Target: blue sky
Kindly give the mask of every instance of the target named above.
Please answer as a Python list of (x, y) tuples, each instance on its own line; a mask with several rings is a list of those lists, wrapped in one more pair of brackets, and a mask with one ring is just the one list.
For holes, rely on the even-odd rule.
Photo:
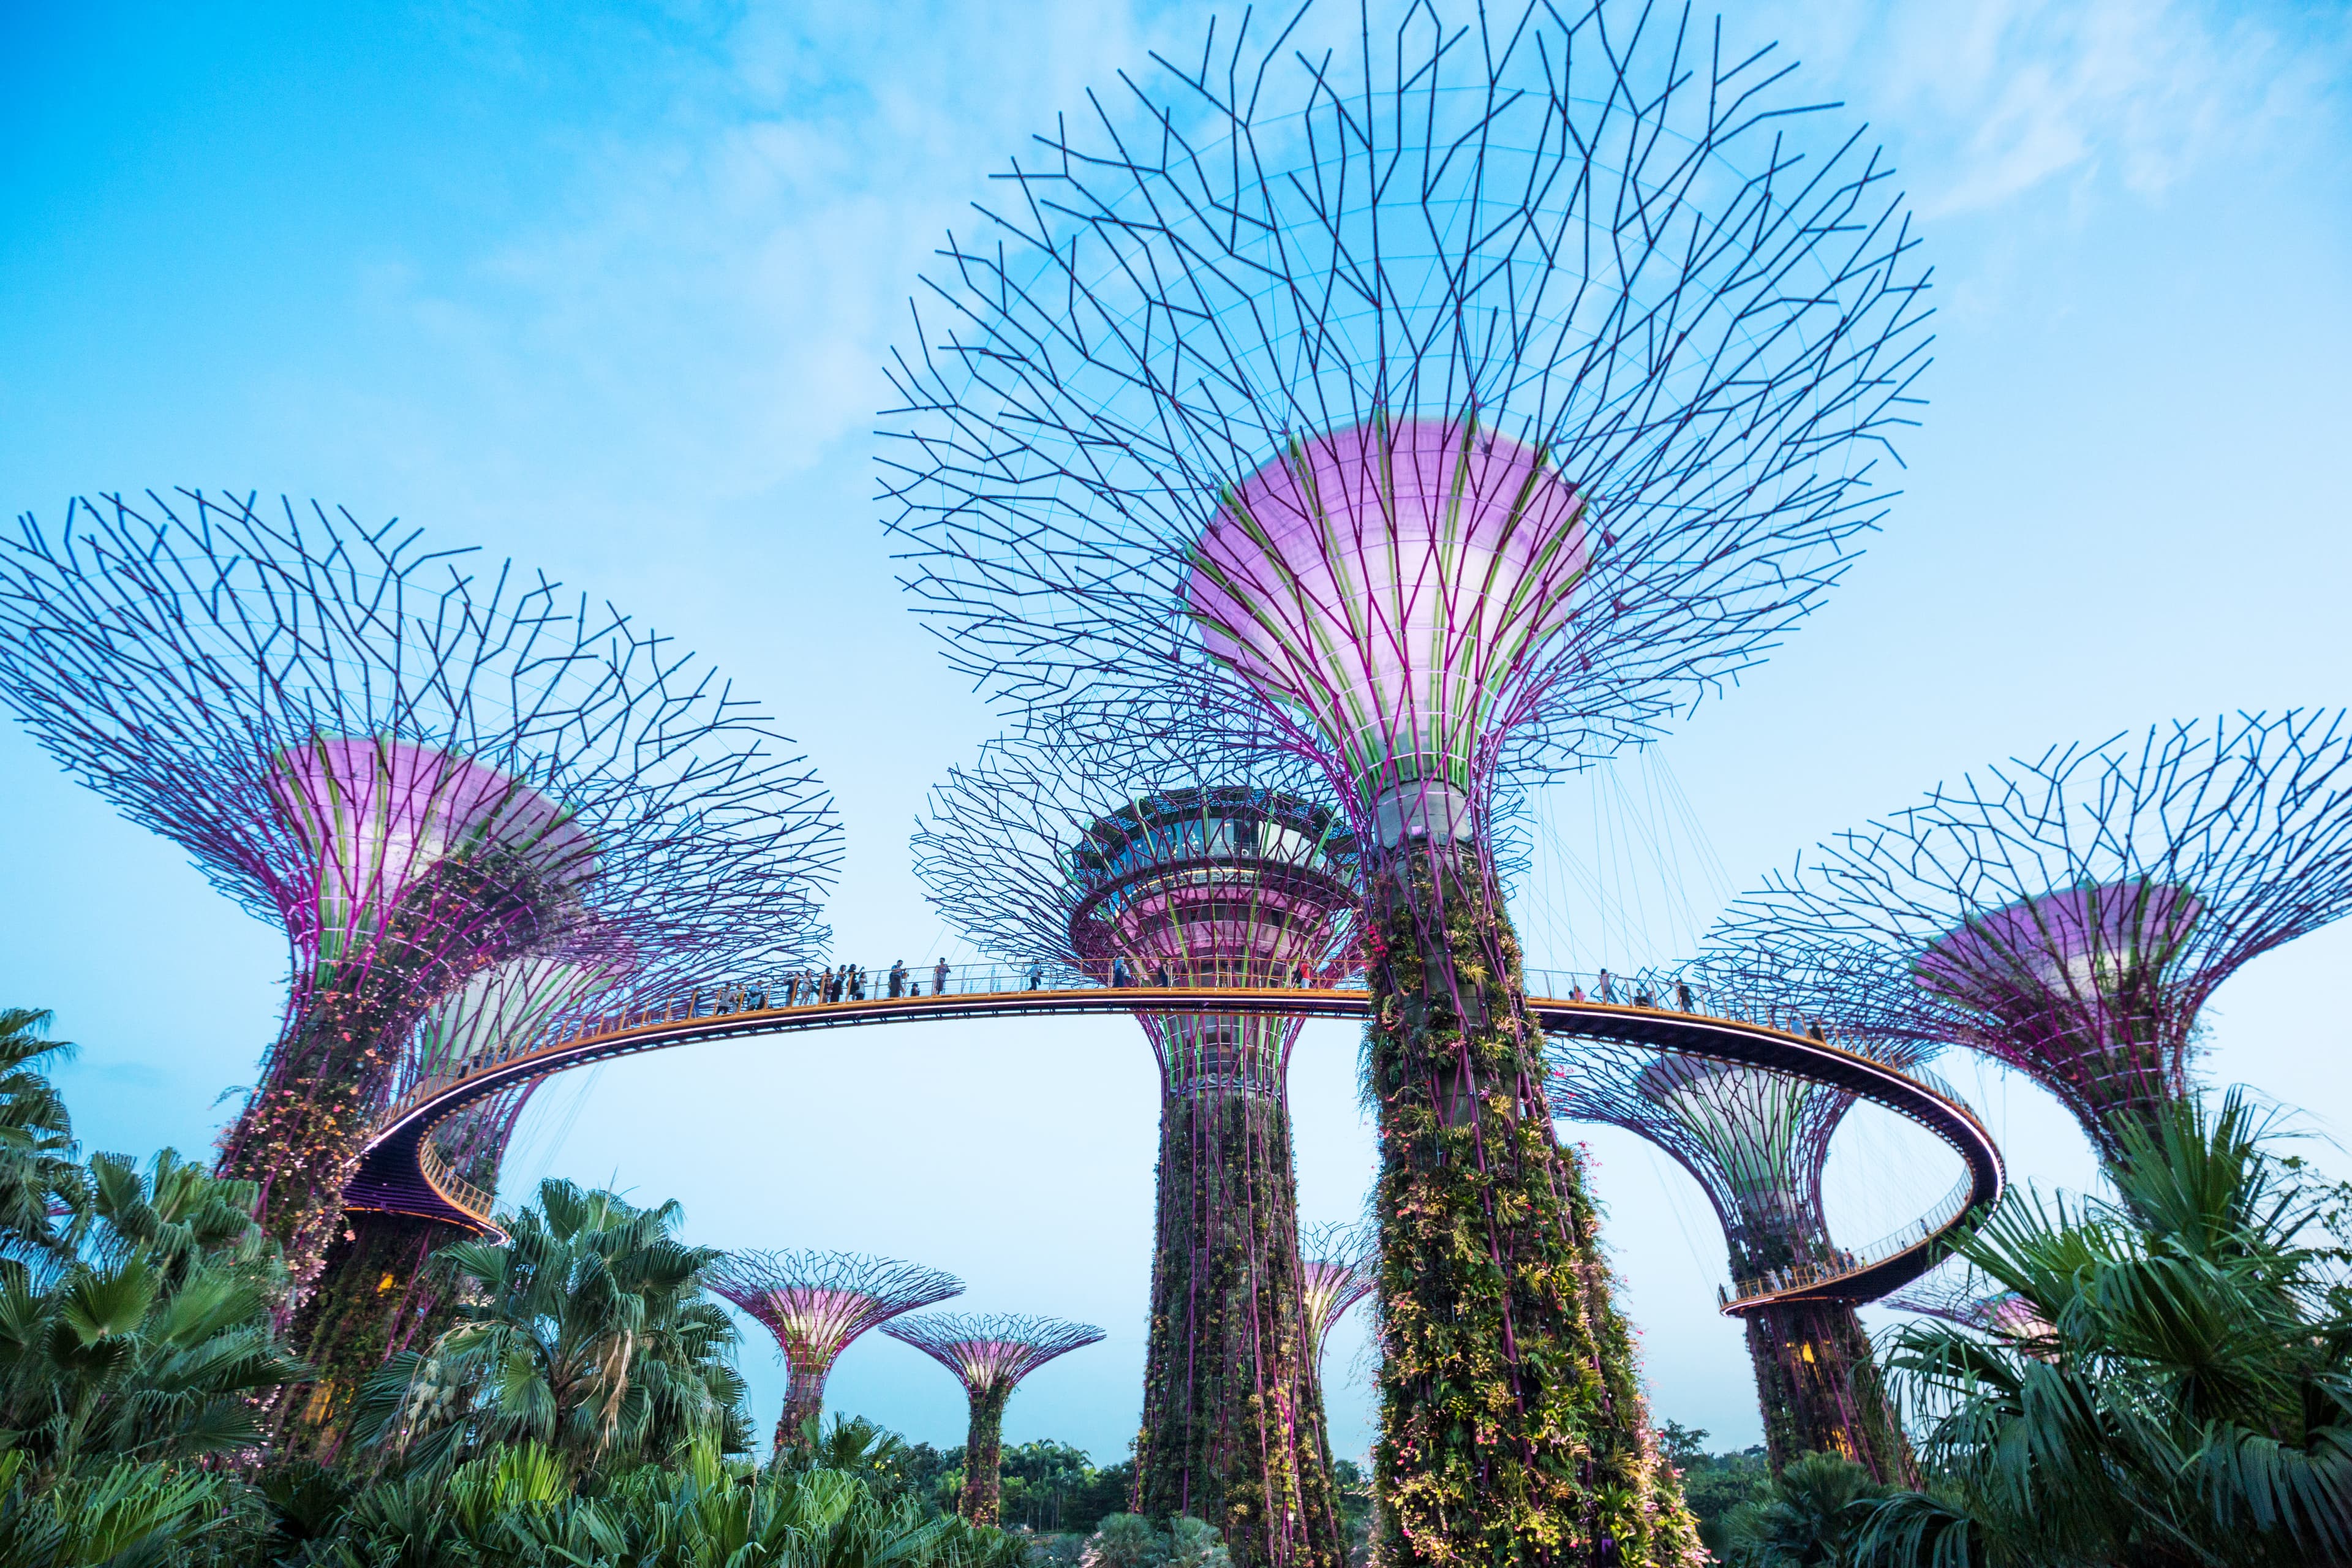
[[(700, 648), (801, 740), (844, 805), (850, 873), (832, 909), (841, 952), (872, 963), (929, 956), (944, 940), (908, 872), (905, 837), (925, 786), (994, 730), (902, 610), (871, 494), (881, 365), (929, 251), (1024, 138), (1157, 44), (1196, 44), (1208, 7), (1045, 1), (1011, 5), (6, 7), (0, 24), (0, 500), (53, 520), (75, 491), (192, 485), (319, 496), (541, 567)], [(1645, 761), (1548, 801), (1550, 847), (1518, 910), (1535, 961), (1638, 963), (1800, 847), (1986, 761), (2180, 716), (2352, 699), (2345, 464), (2352, 338), (2352, 35), (2340, 7), (2154, 1), (1814, 4), (1731, 7), (1731, 39), (1781, 44), (1887, 143), (1912, 195), (1936, 269), (1938, 355), (1896, 506), (1861, 566), (1784, 649)], [(1155, 1103), (1148, 1052), (1132, 1025), (1101, 1019), (891, 1030), (676, 1051), (556, 1085), (519, 1142), (511, 1176), (551, 1171), (684, 1202), (698, 1241), (881, 1250), (961, 1273), (971, 1307), (1084, 1317), (1112, 1337), (1038, 1373), (1008, 1414), (1009, 1436), (1059, 1436), (1115, 1457), (1138, 1418)], [(118, 820), (11, 728), (0, 733), (0, 837), (15, 894), (0, 903), (0, 1000), (51, 1007), (86, 1053), (67, 1083), (92, 1147), (205, 1146), (274, 1028), (283, 942), (223, 904), (172, 847)], [(1597, 1179), (1661, 1413), (1744, 1443), (1759, 1432), (1739, 1332), (1711, 1308), (1723, 1257), (1695, 1186), (1633, 1141), (1596, 1134)], [(2303, 1108), (2315, 1131), (2352, 1133), (2352, 1026), (2334, 999), (2352, 930), (2336, 930), (2257, 962), (2218, 996), (2208, 1071)], [(1351, 1218), (1371, 1173), (1348, 1029), (1310, 1025), (1294, 1078), (1306, 1217)], [(961, 1440), (961, 1394), (927, 1359), (874, 1336), (843, 1358), (833, 1401), (935, 1442)], [(1854, 1240), (1946, 1173), (1901, 1131), (1858, 1121), (1832, 1179)], [(2059, 1184), (2089, 1178), (2082, 1139), (2032, 1088), (1948, 1060), (2003, 1135), (2018, 1173)], [(1361, 1453), (1371, 1426), (1355, 1327), (1328, 1365), (1340, 1451)], [(744, 1355), (765, 1426), (782, 1378), (757, 1340)], [(1660, 847), (1614, 858), (1592, 845), (1648, 833)]]

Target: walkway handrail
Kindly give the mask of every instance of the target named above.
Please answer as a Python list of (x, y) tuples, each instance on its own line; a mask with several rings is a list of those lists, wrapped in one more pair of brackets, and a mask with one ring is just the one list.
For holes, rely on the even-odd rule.
[[(879, 1023), (1034, 1014), (1197, 1013), (1363, 1017), (1370, 1004), (1360, 978), (1247, 987), (1169, 984), (1115, 986), (1053, 966), (932, 966), (812, 987), (806, 974), (632, 1000), (623, 1006), (554, 1024), (532, 1037), (408, 1087), (369, 1142), (349, 1199), (357, 1206), (406, 1206), (419, 1197), (446, 1204), (448, 1221), (495, 1235), (490, 1198), (432, 1159), (429, 1129), (466, 1104), (553, 1072), (627, 1055), (699, 1041)], [(1953, 1234), (1998, 1200), (2006, 1179), (1998, 1148), (1978, 1116), (1948, 1089), (1813, 1033), (1811, 1020), (1752, 1018), (1731, 1007), (1713, 1015), (1694, 991), (1658, 999), (1601, 974), (1591, 977), (1534, 970), (1529, 978), (1567, 994), (1528, 996), (1531, 1020), (1549, 1034), (1611, 1039), (1776, 1071), (1838, 1087), (1909, 1119), (1955, 1149), (1969, 1167), (1963, 1189), (1925, 1217), (1853, 1258), (1853, 1267), (1765, 1281), (1741, 1281), (1721, 1298), (1728, 1313), (1778, 1301), (1874, 1299), (1918, 1277), (1942, 1257)], [(362, 1200), (362, 1192), (391, 1194), (380, 1203)]]
[(487, 1225), (495, 1207), (495, 1194), (461, 1176), (450, 1163), (436, 1142), (429, 1135), (419, 1142), (417, 1164), (427, 1184), (452, 1204)]
[(1852, 1279), (1927, 1243), (1950, 1227), (1972, 1207), (1974, 1181), (1965, 1173), (1951, 1190), (1924, 1215), (1856, 1251), (1838, 1251), (1831, 1260), (1807, 1260), (1735, 1279), (1728, 1288), (1718, 1287), (1718, 1306), (1727, 1315), (1737, 1315), (1753, 1308)]

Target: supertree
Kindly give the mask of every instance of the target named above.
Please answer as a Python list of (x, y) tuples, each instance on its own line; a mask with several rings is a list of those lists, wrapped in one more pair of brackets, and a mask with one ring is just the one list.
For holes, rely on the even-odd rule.
[(217, 888), (286, 931), (293, 960), (284, 1024), (241, 1115), (221, 1141), (220, 1171), (259, 1184), (263, 1221), (288, 1255), (290, 1315), (318, 1280), (358, 1153), (398, 1074), (404, 1042), (429, 1009), (488, 968), (615, 929), (646, 953), (710, 942), (715, 923), (763, 899), (793, 911), (785, 959), (820, 941), (812, 892), (837, 853), (832, 811), (803, 763), (769, 754), (776, 737), (709, 672), (656, 636), (507, 566), (472, 576), (460, 552), (426, 550), (413, 529), (362, 526), (346, 512), (187, 492), (73, 501), (55, 536), (26, 517), (0, 561), (0, 695), (58, 760), (132, 818), (180, 844)]
[(707, 1285), (773, 1333), (787, 1367), (787, 1390), (774, 1436), (774, 1455), (779, 1458), (804, 1444), (822, 1415), (824, 1385), (836, 1359), (852, 1341), (897, 1316), (961, 1294), (963, 1283), (943, 1271), (896, 1260), (842, 1251), (733, 1251), (705, 1274)]
[(1302, 1295), (1286, 1070), (1302, 1020), (1291, 1015), (1155, 1012), (1147, 1004), (1151, 987), (1324, 984), (1355, 966), (1356, 845), (1311, 769), (1270, 756), (1254, 772), (1195, 770), (1175, 758), (1124, 754), (1135, 773), (1104, 772), (1076, 753), (1001, 740), (935, 790), (914, 843), (918, 874), (948, 920), (981, 949), (1013, 963), (1045, 958), (1109, 984), (1139, 986), (1136, 1016), (1160, 1066), (1160, 1111), (1155, 1241), (1142, 1425), (1137, 1446), (1137, 1509), (1158, 1517), (1189, 1512), (1218, 1525), (1234, 1555), (1255, 1562), (1338, 1563), (1342, 1544)]
[(1326, 1224), (1306, 1228), (1300, 1237), (1304, 1301), (1307, 1325), (1307, 1352), (1310, 1364), (1318, 1369), (1329, 1333), (1347, 1311), (1378, 1287), (1378, 1259), (1374, 1242), (1364, 1226)]
[(882, 1326), (885, 1333), (929, 1355), (954, 1374), (969, 1394), (970, 1419), (964, 1459), (964, 1480), (957, 1511), (971, 1523), (994, 1525), (1001, 1514), (1002, 1418), (1013, 1391), (1026, 1376), (1055, 1358), (1104, 1339), (1103, 1330), (1088, 1325), (1028, 1315), (971, 1316), (931, 1314), (898, 1319)]
[(1924, 803), (1836, 837), (1731, 906), (1709, 941), (1791, 955), (1830, 954), (1850, 974), (1847, 994), (1918, 1016), (1920, 1028), (2006, 1063), (2046, 1088), (2075, 1116), (2105, 1162), (2123, 1156), (2129, 1127), (2155, 1131), (2166, 1107), (2191, 1093), (2190, 1059), (2203, 1003), (2240, 965), (2352, 910), (2352, 728), (2342, 710), (2296, 710), (2161, 725), (2095, 745), (2065, 745), (1937, 787)]
[(1675, 710), (1756, 659), (1842, 571), (1853, 536), (1876, 516), (1867, 451), (1892, 434), (1924, 358), (1922, 279), (1886, 169), (1854, 139), (1819, 134), (1764, 53), (1727, 58), (1671, 9), (1606, 0), (1584, 8), (1486, 7), (1457, 27), (1423, 4), (1385, 36), (1355, 8), (1300, 12), (1261, 48), (1249, 27), (1097, 100), (1011, 172), (983, 241), (950, 243), (929, 285), (937, 330), (898, 360), (886, 481), (911, 558), (910, 584), (960, 667), (1034, 721), (1107, 750), (1137, 734), (1136, 705), (1182, 689), (1209, 710), (1257, 710), (1286, 750), (1323, 767), (1366, 848), (1374, 1017), (1369, 1063), (1382, 1132), (1382, 1436), (1375, 1458), (1390, 1552), (1423, 1560), (1648, 1561), (1697, 1551), (1647, 1433), (1628, 1339), (1612, 1307), (1579, 1172), (1554, 1140), (1490, 849), (1497, 795), (1650, 734)]
[[(467, 1234), (443, 1216), (404, 1211), (396, 1195), (348, 1188), (341, 1231), (330, 1247), (318, 1288), (296, 1313), (293, 1336), (320, 1374), (302, 1407), (303, 1424), (281, 1428), (281, 1439), (330, 1458), (341, 1445), (341, 1417), (358, 1384), (394, 1353), (433, 1340), (453, 1319), (447, 1279), (427, 1264), (433, 1252)], [(522, 1044), (551, 1020), (621, 983), (635, 968), (635, 953), (610, 933), (589, 931), (566, 951), (529, 954), (481, 971), (425, 1010), (404, 1048), (394, 1097), (416, 1083)], [(500, 1162), (520, 1117), (541, 1079), (531, 1079), (478, 1102), (432, 1130), (423, 1157), (442, 1176), (487, 1197), (496, 1193)]]
[[(1733, 1279), (1743, 1284), (1805, 1267), (1835, 1270), (1843, 1258), (1824, 1219), (1822, 1182), (1833, 1135), (1855, 1101), (1852, 1093), (1785, 1073), (1625, 1045), (1560, 1039), (1552, 1045), (1551, 1109), (1561, 1118), (1622, 1127), (1662, 1149), (1700, 1183), (1723, 1227)], [(1763, 1417), (1769, 1461), (1776, 1472), (1804, 1453), (1829, 1450), (1857, 1461), (1885, 1485), (1916, 1485), (1916, 1468), (1853, 1300), (1766, 1300), (1740, 1310)], [(1635, 991), (1663, 996), (1701, 990), (1714, 1006), (1757, 1017), (1780, 1017), (1818, 1036), (1833, 1029), (1837, 1043), (1899, 1068), (1912, 1068), (1933, 1051), (1906, 1028), (1874, 1029), (1873, 1016), (1844, 1016), (1817, 1005), (1834, 1002), (1834, 985), (1824, 976), (1801, 976), (1726, 960), (1634, 976)]]

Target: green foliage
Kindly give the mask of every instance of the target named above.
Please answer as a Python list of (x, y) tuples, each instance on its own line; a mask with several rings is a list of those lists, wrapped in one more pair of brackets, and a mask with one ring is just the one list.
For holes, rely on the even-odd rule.
[(2013, 1199), (1961, 1252), (2032, 1310), (2009, 1328), (1979, 1331), (1937, 1323), (1906, 1327), (1889, 1356), (1929, 1428), (1922, 1452), (1937, 1479), (1931, 1492), (1898, 1494), (1873, 1511), (1863, 1556), (1870, 1563), (2001, 1567), (2099, 1563), (2286, 1564), (2352, 1558), (2352, 1279), (2345, 1241), (2352, 1193), (2269, 1151), (2270, 1124), (2233, 1091), (2214, 1114), (2196, 1104), (2179, 1107), (2154, 1129), (2122, 1126), (2114, 1200)]
[(43, 1010), (0, 1008), (0, 1284), (29, 1285), (37, 1273), (69, 1264), (73, 1257), (72, 1237), (56, 1221), (83, 1212), (87, 1197), (82, 1171), (74, 1160), (75, 1147), (68, 1109), (43, 1069), (50, 1063), (70, 1058), (73, 1045), (42, 1038), (51, 1016)]
[(1174, 1516), (1164, 1530), (1146, 1516), (1121, 1512), (1105, 1517), (1086, 1542), (1080, 1560), (1081, 1568), (1231, 1568), (1232, 1556), (1214, 1526), (1189, 1515)]
[(1519, 954), (1498, 888), (1474, 852), (1420, 842), (1377, 871), (1371, 887), (1366, 1080), (1379, 1117), (1382, 1331), (1381, 1432), (1375, 1457), (1385, 1557), (1436, 1563), (1685, 1562), (1699, 1549), (1672, 1474), (1649, 1447), (1633, 1344), (1598, 1245), (1598, 1219), (1574, 1152), (1557, 1144), (1544, 1094), (1540, 1035), (1526, 1020)]
[(124, 1155), (100, 1155), (90, 1163), (82, 1256), (44, 1289), (26, 1279), (0, 1287), (0, 1439), (60, 1473), (94, 1456), (171, 1459), (234, 1453), (259, 1444), (258, 1399), (305, 1371), (278, 1341), (269, 1310), (282, 1276), (276, 1250), (250, 1216), (255, 1195), (249, 1184), (215, 1180), (164, 1149), (143, 1173)]
[(571, 1473), (659, 1458), (691, 1442), (710, 1440), (730, 1453), (748, 1450), (740, 1378), (731, 1361), (736, 1334), (725, 1312), (700, 1290), (699, 1273), (722, 1255), (677, 1241), (682, 1214), (675, 1203), (638, 1210), (615, 1194), (551, 1179), (540, 1186), (539, 1205), (508, 1216), (509, 1241), (468, 1240), (441, 1250), (436, 1261), (453, 1274), (461, 1294), (457, 1324), (424, 1351), (395, 1355), (362, 1392), (352, 1414), (355, 1432), (407, 1468), (446, 1468), (493, 1445), (543, 1445)]
[(253, 1542), (251, 1513), (240, 1507), (243, 1489), (228, 1477), (127, 1460), (94, 1465), (74, 1475), (40, 1478), (25, 1452), (0, 1454), (0, 1561), (16, 1568), (197, 1568), (201, 1563), (235, 1562)]
[(1733, 1510), (1727, 1521), (1728, 1561), (1738, 1568), (1853, 1568), (1855, 1546), (1873, 1502), (1889, 1495), (1892, 1489), (1876, 1484), (1866, 1468), (1841, 1455), (1815, 1452), (1793, 1459), (1769, 1484), (1766, 1496)]
[(1706, 1430), (1683, 1427), (1678, 1422), (1666, 1421), (1658, 1431), (1661, 1454), (1681, 1472), (1683, 1497), (1696, 1521), (1700, 1543), (1718, 1559), (1727, 1559), (1731, 1550), (1728, 1522), (1730, 1515), (1741, 1506), (1764, 1500), (1770, 1494), (1771, 1476), (1765, 1450), (1760, 1447), (1717, 1454), (1705, 1451)]

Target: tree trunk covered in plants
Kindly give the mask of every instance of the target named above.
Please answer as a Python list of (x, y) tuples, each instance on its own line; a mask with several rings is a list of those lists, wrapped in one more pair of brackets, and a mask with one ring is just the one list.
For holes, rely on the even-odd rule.
[(970, 1415), (960, 1510), (963, 1518), (975, 1524), (995, 1525), (1001, 1514), (1001, 1455), (1003, 1416), (1014, 1384), (1009, 1382), (970, 1391)]
[(1370, 868), (1369, 1072), (1378, 1099), (1381, 1162), (1376, 1206), (1381, 1230), (1381, 1432), (1374, 1458), (1384, 1562), (1437, 1563), (1617, 1565), (1696, 1563), (1705, 1560), (1672, 1468), (1660, 1461), (1639, 1387), (1631, 1335), (1617, 1311), (1579, 1160), (1557, 1142), (1543, 1090), (1542, 1038), (1525, 1011), (1519, 953), (1496, 885), (1473, 847), (1412, 840)]
[(1219, 1527), (1236, 1563), (1336, 1567), (1344, 1557), (1320, 1405), (1306, 1355), (1294, 1170), (1287, 1112), (1279, 1092), (1230, 1086), (1179, 1086), (1163, 1097), (1156, 1242), (1143, 1420), (1137, 1453), (1137, 1511), (1157, 1518), (1189, 1513)]
[(394, 1353), (429, 1343), (455, 1321), (455, 1297), (426, 1266), (434, 1251), (470, 1235), (467, 1229), (431, 1219), (373, 1211), (346, 1210), (343, 1234), (331, 1245), (317, 1288), (295, 1315), (289, 1341), (320, 1375), (312, 1383), (288, 1389), (279, 1405), (278, 1440), (282, 1451), (331, 1463), (347, 1436), (346, 1423), (353, 1393)]
[(824, 1383), (831, 1365), (806, 1368), (793, 1364), (787, 1357), (787, 1386), (783, 1406), (776, 1427), (772, 1458), (780, 1460), (790, 1453), (807, 1447), (809, 1429), (822, 1417)]
[(1838, 1453), (1861, 1464), (1882, 1484), (1907, 1487), (1918, 1484), (1913, 1457), (1853, 1305), (1839, 1300), (1770, 1305), (1746, 1313), (1745, 1326), (1763, 1415), (1769, 1461), (1775, 1473), (1803, 1454), (1817, 1451)]
[(441, 861), (417, 879), (385, 917), (382, 929), (347, 951), (329, 955), (299, 986), (265, 1077), (223, 1142), (215, 1174), (258, 1184), (258, 1219), (284, 1251), (289, 1283), (280, 1320), (289, 1321), (320, 1278), (330, 1247), (343, 1227), (342, 1194), (394, 1084), (405, 1037), (425, 1008), (480, 970), (527, 951), (541, 931), (540, 896), (527, 868), (502, 855), (474, 863)]

